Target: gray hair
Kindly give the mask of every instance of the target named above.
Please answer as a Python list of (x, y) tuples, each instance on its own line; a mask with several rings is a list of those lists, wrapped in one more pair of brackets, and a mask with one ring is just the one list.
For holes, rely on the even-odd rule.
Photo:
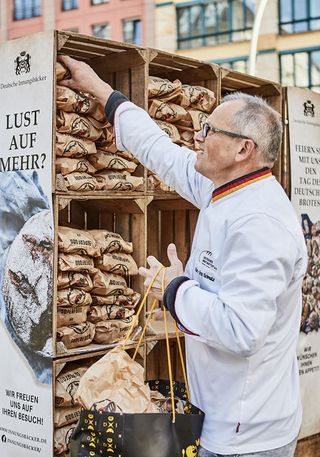
[(282, 135), (282, 123), (280, 114), (276, 111), (262, 98), (257, 96), (253, 96), (240, 92), (235, 92), (224, 97), (222, 103), (235, 100), (240, 100), (246, 103), (244, 107), (233, 114), (232, 125), (236, 132), (249, 137), (253, 139), (257, 145), (265, 165), (272, 166), (277, 159), (280, 147)]

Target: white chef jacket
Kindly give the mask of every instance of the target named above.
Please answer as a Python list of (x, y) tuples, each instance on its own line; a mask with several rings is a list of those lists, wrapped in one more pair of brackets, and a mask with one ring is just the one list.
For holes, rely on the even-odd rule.
[(193, 403), (206, 413), (200, 444), (211, 452), (225, 454), (244, 454), (278, 448), (291, 442), (298, 434), (301, 423), (301, 406), (299, 394), (299, 379), (296, 352), (301, 311), (301, 286), (307, 263), (306, 248), (299, 222), (292, 206), (281, 186), (271, 174), (258, 172), (215, 189), (213, 183), (193, 169), (196, 158), (194, 151), (174, 145), (166, 134), (150, 119), (147, 113), (130, 102), (125, 102), (116, 109), (115, 122), (116, 145), (121, 150), (128, 149), (148, 168), (157, 174), (167, 184), (200, 209), (191, 254), (184, 273), (191, 279), (179, 287), (176, 298), (175, 311), (181, 322), (191, 334), (186, 334), (188, 380)]

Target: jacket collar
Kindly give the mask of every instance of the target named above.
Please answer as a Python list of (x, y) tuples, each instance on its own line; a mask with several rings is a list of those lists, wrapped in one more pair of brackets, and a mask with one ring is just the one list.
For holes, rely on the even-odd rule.
[(212, 198), (211, 202), (215, 202), (226, 196), (243, 188), (251, 184), (266, 178), (272, 175), (271, 168), (265, 167), (260, 169), (240, 177), (233, 180), (215, 189), (212, 193)]

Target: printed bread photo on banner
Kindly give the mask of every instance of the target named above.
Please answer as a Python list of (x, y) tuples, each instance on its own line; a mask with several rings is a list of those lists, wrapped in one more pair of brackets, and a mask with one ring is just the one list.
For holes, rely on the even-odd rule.
[(312, 222), (308, 214), (305, 213), (301, 215), (301, 220), (302, 228), (307, 248), (308, 256), (308, 264), (307, 271), (302, 284), (302, 296), (303, 304), (300, 331), (306, 334), (313, 331), (318, 331), (320, 324), (320, 221)]
[(47, 198), (42, 189), (36, 172), (22, 172), (18, 171), (1, 173), (0, 188), (0, 306), (1, 318), (11, 338), (23, 354), (39, 382), (51, 384), (52, 329), (53, 256), (53, 227), (52, 216)]

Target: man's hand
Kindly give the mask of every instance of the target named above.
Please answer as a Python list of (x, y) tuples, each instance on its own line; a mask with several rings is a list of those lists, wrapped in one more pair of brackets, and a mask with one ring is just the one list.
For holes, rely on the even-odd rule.
[(59, 56), (58, 59), (66, 68), (68, 68), (71, 74), (71, 78), (62, 80), (59, 83), (60, 85), (83, 92), (88, 93), (95, 97), (101, 104), (104, 107), (107, 102), (109, 97), (113, 91), (112, 87), (101, 79), (88, 64), (74, 59), (68, 56)]
[[(179, 259), (177, 253), (176, 246), (173, 244), (169, 244), (167, 251), (167, 255), (170, 262), (170, 266), (166, 269), (164, 285), (164, 288), (176, 277), (183, 275), (183, 267), (182, 263)], [(147, 258), (147, 262), (150, 267), (149, 269), (142, 267), (139, 268), (139, 274), (145, 278), (144, 284), (147, 288), (149, 286), (153, 277), (156, 273), (157, 269), (162, 265), (154, 256), (150, 256)], [(162, 300), (163, 295), (162, 290), (162, 282), (163, 270), (157, 276), (155, 281), (150, 291), (150, 295), (159, 300)]]

